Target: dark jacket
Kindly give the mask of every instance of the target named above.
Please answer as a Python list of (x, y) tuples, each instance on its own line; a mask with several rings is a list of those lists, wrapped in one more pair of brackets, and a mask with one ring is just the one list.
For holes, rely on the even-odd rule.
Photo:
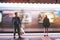
[(21, 24), (20, 18), (18, 17), (13, 17), (12, 19), (12, 23), (15, 25), (17, 25)]
[(49, 27), (50, 25), (49, 19), (45, 17), (43, 21), (43, 26), (45, 27)]

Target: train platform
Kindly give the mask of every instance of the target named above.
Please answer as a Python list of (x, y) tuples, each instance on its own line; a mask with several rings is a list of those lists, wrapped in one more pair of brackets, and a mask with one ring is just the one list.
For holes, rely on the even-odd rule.
[(48, 36), (43, 36), (47, 34), (45, 33), (26, 33), (20, 36), (23, 38), (19, 39), (18, 39), (18, 35), (16, 33), (16, 38), (14, 39), (13, 37), (13, 33), (0, 33), (0, 40), (55, 40), (60, 40), (60, 33), (48, 33)]

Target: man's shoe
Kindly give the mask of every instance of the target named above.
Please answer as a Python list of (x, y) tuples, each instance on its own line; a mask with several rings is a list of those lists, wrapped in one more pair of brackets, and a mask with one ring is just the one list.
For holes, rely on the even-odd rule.
[(45, 35), (43, 36), (47, 36), (49, 35)]
[(16, 38), (15, 36), (14, 39)]
[(21, 38), (23, 37), (18, 37)]

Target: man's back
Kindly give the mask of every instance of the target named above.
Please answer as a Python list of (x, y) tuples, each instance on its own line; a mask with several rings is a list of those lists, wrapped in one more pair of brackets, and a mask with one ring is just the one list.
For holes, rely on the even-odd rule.
[(50, 23), (48, 18), (44, 18), (43, 22), (43, 26), (45, 26), (49, 27), (50, 25)]

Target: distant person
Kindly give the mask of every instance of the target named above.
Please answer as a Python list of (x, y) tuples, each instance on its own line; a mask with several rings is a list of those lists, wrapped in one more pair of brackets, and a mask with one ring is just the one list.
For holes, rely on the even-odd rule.
[(17, 30), (19, 38), (21, 38), (20, 33), (21, 21), (19, 17), (18, 18), (18, 14), (19, 13), (15, 12), (15, 17), (12, 18), (12, 22), (14, 27), (14, 37), (15, 39), (16, 31)]
[[(44, 33), (47, 33), (46, 37), (47, 35), (48, 37), (48, 29), (50, 25), (50, 22), (47, 16), (48, 15), (46, 15), (43, 21), (43, 25), (45, 29)], [(44, 36), (45, 36), (45, 35), (44, 34)]]
[(39, 13), (38, 18), (38, 19), (39, 24), (42, 19), (42, 17)]

